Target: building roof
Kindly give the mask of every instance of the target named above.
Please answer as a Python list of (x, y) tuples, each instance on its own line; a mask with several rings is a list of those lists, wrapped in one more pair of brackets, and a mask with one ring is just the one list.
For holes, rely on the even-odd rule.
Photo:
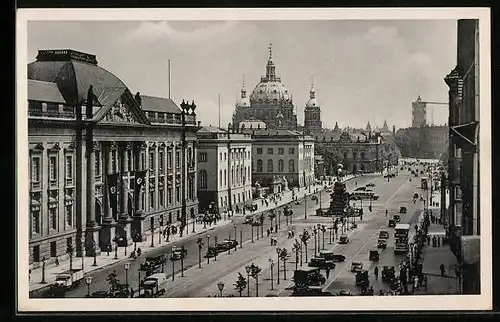
[(208, 125), (210, 126), (203, 126), (199, 131), (198, 129), (198, 133), (226, 133), (228, 132), (224, 129), (219, 128), (214, 126)]
[(28, 100), (53, 103), (64, 104), (65, 101), (61, 93), (58, 88), (56, 83), (52, 83), (43, 81), (32, 80), (28, 79)]
[(304, 135), (300, 132), (292, 130), (274, 129), (275, 130), (269, 129), (270, 130), (264, 129), (253, 129), (253, 135), (256, 136), (287, 136), (298, 137)]
[(95, 96), (99, 98), (106, 87), (120, 87), (125, 89), (126, 85), (116, 76), (98, 65), (95, 56), (71, 50), (39, 50), (36, 61), (28, 64), (28, 79), (53, 83), (57, 84), (61, 94), (67, 104), (72, 105), (86, 101), (88, 88), (92, 85)]
[(179, 108), (174, 101), (168, 98), (159, 97), (144, 95), (140, 94), (141, 100), (142, 110), (147, 111), (169, 113), (181, 114), (182, 112), (180, 108)]

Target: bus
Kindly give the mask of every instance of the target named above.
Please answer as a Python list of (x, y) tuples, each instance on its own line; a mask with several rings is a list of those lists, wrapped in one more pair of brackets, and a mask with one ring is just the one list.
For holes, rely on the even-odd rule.
[(395, 228), (395, 242), (394, 253), (404, 253), (408, 252), (409, 246), (408, 247), (408, 242), (410, 226), (409, 224), (397, 224)]
[(378, 200), (379, 198), (380, 197), (373, 192), (374, 191), (366, 190), (358, 190), (356, 191), (352, 191), (349, 195), (351, 200), (359, 200), (366, 199), (370, 200), (370, 199), (374, 200)]
[(421, 180), (421, 189), (425, 189), (424, 190), (428, 189), (428, 181), (427, 177), (422, 177)]

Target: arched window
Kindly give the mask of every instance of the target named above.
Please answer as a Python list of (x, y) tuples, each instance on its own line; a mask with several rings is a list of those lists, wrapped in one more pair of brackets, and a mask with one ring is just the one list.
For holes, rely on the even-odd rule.
[(281, 158), (278, 162), (278, 171), (280, 172), (284, 172), (284, 162)]
[(361, 159), (365, 159), (365, 152), (363, 152), (365, 151), (361, 152)]
[(267, 164), (267, 172), (273, 172), (273, 161), (272, 159), (268, 159)]
[(234, 173), (234, 165), (231, 170), (231, 184), (234, 185), (235, 178)]
[(200, 170), (199, 179), (199, 184), (200, 188), (207, 188), (207, 171), (205, 170)]
[(295, 172), (295, 166), (293, 158), (292, 160), (289, 160), (288, 165), (289, 172)]
[(257, 162), (257, 171), (255, 172), (263, 172), (263, 161), (260, 159), (258, 159)]
[(224, 186), (228, 185), (227, 184), (227, 172), (225, 168), (224, 170)]

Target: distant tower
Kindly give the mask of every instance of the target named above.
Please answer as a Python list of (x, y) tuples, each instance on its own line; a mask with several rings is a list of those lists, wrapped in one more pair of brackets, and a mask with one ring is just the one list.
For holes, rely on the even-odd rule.
[(366, 131), (367, 133), (371, 133), (372, 129), (371, 131), (371, 126), (369, 120), (368, 123), (366, 127)]
[(418, 128), (426, 126), (426, 103), (422, 101), (420, 95), (419, 95), (416, 101), (412, 103), (412, 127), (414, 127)]
[(336, 121), (334, 129), (333, 130), (333, 131), (338, 132), (340, 131), (340, 129), (337, 122)]
[(393, 134), (397, 133), (396, 132), (396, 128), (394, 124), (393, 126)]
[(390, 131), (387, 124), (386, 120), (385, 119), (383, 126), (381, 130), (382, 133), (385, 133), (390, 132)]
[(313, 77), (310, 92), (310, 98), (306, 104), (304, 112), (304, 128), (307, 133), (321, 132), (322, 128), (321, 114), (320, 107), (315, 97), (315, 91), (313, 83)]

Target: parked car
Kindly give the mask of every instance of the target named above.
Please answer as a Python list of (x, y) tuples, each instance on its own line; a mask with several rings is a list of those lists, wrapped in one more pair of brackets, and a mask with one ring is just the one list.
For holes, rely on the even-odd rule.
[(185, 258), (187, 254), (187, 250), (184, 248), (177, 246), (173, 246), (172, 249), (172, 253), (171, 258), (174, 260), (179, 260)]
[(218, 252), (216, 247), (214, 246), (209, 246), (205, 255), (203, 256), (206, 258), (211, 258), (216, 256)]
[(385, 239), (379, 239), (377, 245), (378, 249), (379, 248), (385, 249), (387, 246), (387, 240)]
[(375, 187), (375, 185), (372, 181), (371, 183), (369, 183), (365, 186), (370, 187)]
[(369, 260), (372, 261), (378, 261), (379, 259), (379, 254), (378, 250), (371, 250), (369, 254)]
[(362, 263), (357, 261), (353, 261), (351, 264), (351, 272), (358, 272), (362, 270), (363, 270), (363, 265)]
[(362, 186), (364, 187), (358, 187), (353, 190), (355, 191), (366, 191), (366, 187)]
[(356, 273), (356, 285), (359, 286), (367, 286), (369, 285), (369, 281), (368, 272), (367, 270), (361, 270)]
[(349, 241), (349, 239), (347, 235), (344, 234), (340, 236), (340, 238), (339, 243), (342, 244), (347, 244)]
[(235, 240), (232, 240), (226, 239), (224, 240), (218, 244), (221, 251), (227, 251), (227, 250), (235, 248), (238, 244), (239, 243)]
[(252, 223), (253, 219), (253, 215), (249, 214), (250, 215), (246, 215), (244, 221), (245, 224), (250, 223)]
[(390, 236), (388, 231), (383, 230), (379, 232), (379, 239), (389, 239)]
[(295, 205), (301, 205), (302, 204), (302, 200), (301, 199), (297, 199), (295, 202)]
[(320, 257), (324, 258), (326, 260), (330, 260), (334, 262), (341, 262), (345, 261), (346, 257), (344, 255), (340, 254), (334, 254), (334, 252), (332, 251), (320, 251)]
[(316, 267), (322, 269), (328, 269), (332, 270), (335, 269), (336, 265), (333, 261), (329, 260), (324, 259), (326, 258), (320, 257), (313, 257), (315, 258), (311, 258), (309, 264), (308, 262), (308, 267)]

